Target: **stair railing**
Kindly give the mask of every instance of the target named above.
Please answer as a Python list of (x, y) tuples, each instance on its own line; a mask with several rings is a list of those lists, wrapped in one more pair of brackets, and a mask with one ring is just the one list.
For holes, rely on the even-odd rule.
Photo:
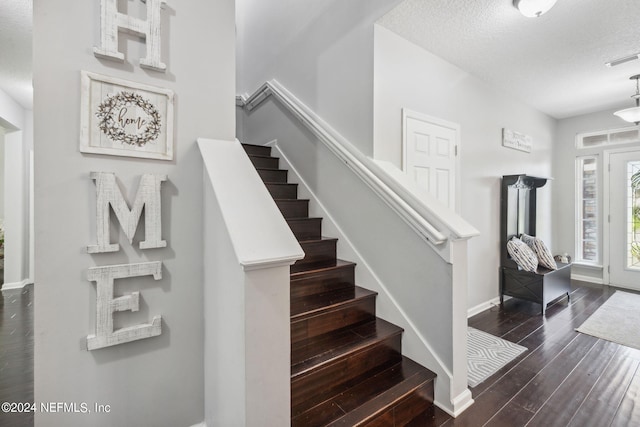
[[(410, 333), (419, 341), (426, 352), (416, 349), (416, 353), (408, 355), (438, 373), (435, 394), (436, 404), (453, 416), (458, 415), (474, 402), (467, 386), (467, 306), (468, 272), (468, 239), (480, 235), (478, 231), (455, 212), (410, 181), (406, 175), (390, 163), (376, 160), (366, 156), (315, 113), (275, 80), (269, 80), (250, 96), (236, 96), (236, 105), (250, 111), (272, 96), (298, 120), (381, 199), (450, 266), (450, 273), (441, 285), (446, 286), (449, 292), (450, 304), (445, 310), (447, 319), (442, 319), (451, 325), (451, 337), (446, 344), (450, 347), (449, 355), (436, 353), (430, 343), (423, 325), (414, 324), (411, 319), (417, 313), (407, 313), (397, 302), (391, 302), (406, 320), (402, 323), (406, 334)], [(393, 291), (388, 291), (389, 300), (394, 301)]]
[(447, 243), (451, 240), (466, 240), (480, 234), (477, 230), (455, 212), (444, 205), (426, 191), (420, 189), (407, 178), (404, 173), (388, 162), (375, 160), (364, 155), (347, 140), (279, 83), (275, 79), (267, 82), (248, 97), (240, 96), (236, 97), (236, 105), (241, 106), (250, 112), (270, 96), (274, 96), (292, 114), (301, 122), (365, 183), (420, 236), (431, 245), (438, 254), (448, 262), (451, 262), (451, 254)]

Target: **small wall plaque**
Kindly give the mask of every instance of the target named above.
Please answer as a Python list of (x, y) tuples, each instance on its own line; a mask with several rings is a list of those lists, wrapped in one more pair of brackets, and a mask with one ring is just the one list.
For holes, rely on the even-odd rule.
[(532, 136), (510, 130), (506, 128), (503, 128), (502, 143), (503, 146), (506, 147), (529, 153), (532, 151)]
[(166, 89), (132, 82), (98, 74), (82, 71), (80, 152), (166, 160), (173, 160), (173, 91)]

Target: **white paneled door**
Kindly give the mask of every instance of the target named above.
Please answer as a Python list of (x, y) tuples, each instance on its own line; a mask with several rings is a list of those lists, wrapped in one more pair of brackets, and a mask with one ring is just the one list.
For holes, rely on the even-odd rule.
[(640, 290), (640, 150), (633, 151), (617, 152), (609, 154), (609, 176), (608, 183), (609, 211), (608, 222), (609, 234), (609, 281), (611, 285)]
[(456, 201), (456, 160), (459, 142), (459, 126), (441, 120), (403, 109), (403, 170), (415, 180), (417, 184), (453, 210), (457, 210)]

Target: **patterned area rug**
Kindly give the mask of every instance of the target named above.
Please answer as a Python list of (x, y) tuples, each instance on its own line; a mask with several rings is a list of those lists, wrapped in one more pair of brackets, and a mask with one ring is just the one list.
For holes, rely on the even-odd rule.
[(492, 335), (476, 329), (468, 327), (468, 342), (467, 353), (468, 375), (468, 386), (475, 387), (526, 350), (527, 348)]
[(627, 346), (633, 348), (640, 349), (640, 295), (621, 291), (617, 291), (590, 316), (576, 331)]

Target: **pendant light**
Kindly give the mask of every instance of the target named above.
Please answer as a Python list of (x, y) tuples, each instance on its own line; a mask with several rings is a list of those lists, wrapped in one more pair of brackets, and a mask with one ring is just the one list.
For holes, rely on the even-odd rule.
[(553, 7), (557, 0), (513, 0), (514, 6), (526, 17), (539, 17), (548, 11)]
[(632, 80), (636, 80), (636, 93), (631, 96), (635, 101), (636, 106), (634, 107), (621, 110), (614, 112), (614, 116), (615, 115), (619, 117), (628, 122), (631, 122), (637, 125), (640, 123), (640, 86), (639, 84), (640, 74), (629, 77), (631, 81)]

